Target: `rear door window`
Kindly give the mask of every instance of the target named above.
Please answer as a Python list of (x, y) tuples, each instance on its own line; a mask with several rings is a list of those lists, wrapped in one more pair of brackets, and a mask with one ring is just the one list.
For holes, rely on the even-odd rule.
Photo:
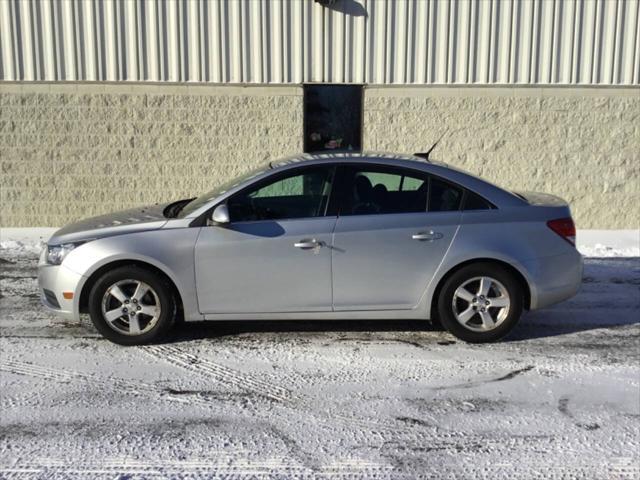
[(415, 171), (400, 168), (368, 166), (354, 166), (347, 169), (346, 174), (346, 181), (339, 215), (363, 215), (401, 213), (426, 212), (428, 176)]

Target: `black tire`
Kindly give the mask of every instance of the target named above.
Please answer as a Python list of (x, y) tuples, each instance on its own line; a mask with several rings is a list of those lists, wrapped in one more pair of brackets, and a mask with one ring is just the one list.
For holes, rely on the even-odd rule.
[[(148, 270), (137, 266), (124, 266), (113, 269), (102, 275), (92, 287), (89, 297), (89, 311), (92, 322), (96, 328), (104, 337), (113, 342), (122, 345), (140, 345), (158, 342), (166, 337), (175, 323), (177, 314), (177, 302), (171, 286), (167, 280)], [(160, 308), (160, 312), (153, 326), (147, 331), (137, 334), (129, 334), (121, 333), (116, 328), (112, 328), (103, 315), (102, 310), (103, 299), (107, 290), (117, 283), (126, 280), (133, 280), (144, 282), (155, 292)], [(128, 322), (126, 315), (122, 320), (117, 320), (118, 323)], [(150, 318), (145, 315), (144, 319)]]
[[(443, 326), (451, 333), (461, 340), (471, 343), (484, 343), (496, 341), (508, 334), (516, 325), (522, 314), (524, 302), (523, 288), (519, 281), (510, 271), (499, 265), (486, 262), (479, 262), (464, 267), (452, 274), (445, 282), (442, 288), (438, 300), (438, 317)], [(456, 318), (453, 304), (455, 291), (465, 283), (480, 277), (489, 277), (498, 281), (508, 292), (510, 305), (505, 316), (493, 329), (479, 332), (464, 326)], [(470, 322), (481, 323), (479, 312)], [(495, 310), (492, 311), (495, 316)]]

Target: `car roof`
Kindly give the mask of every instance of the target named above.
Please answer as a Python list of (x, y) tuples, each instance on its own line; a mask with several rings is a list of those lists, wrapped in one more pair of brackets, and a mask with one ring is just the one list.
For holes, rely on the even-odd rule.
[(333, 151), (329, 152), (307, 153), (289, 156), (270, 163), (272, 169), (293, 165), (302, 165), (306, 163), (320, 163), (324, 161), (331, 162), (346, 162), (357, 161), (372, 162), (386, 164), (395, 164), (409, 162), (414, 162), (419, 165), (432, 162), (415, 155), (372, 151)]

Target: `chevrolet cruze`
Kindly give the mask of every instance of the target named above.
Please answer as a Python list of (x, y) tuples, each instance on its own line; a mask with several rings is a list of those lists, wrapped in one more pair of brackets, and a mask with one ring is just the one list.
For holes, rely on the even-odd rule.
[(373, 319), (412, 319), (437, 320), (456, 337), (469, 342), (489, 342), (503, 337), (514, 327), (524, 310), (543, 308), (575, 295), (581, 283), (582, 259), (575, 247), (575, 229), (567, 203), (557, 197), (539, 193), (512, 193), (452, 167), (413, 156), (366, 153), (303, 155), (268, 164), (197, 198), (133, 209), (84, 220), (59, 229), (51, 238), (39, 261), (39, 285), (44, 306), (75, 321), (85, 312), (105, 338), (125, 346), (160, 341), (178, 320)]

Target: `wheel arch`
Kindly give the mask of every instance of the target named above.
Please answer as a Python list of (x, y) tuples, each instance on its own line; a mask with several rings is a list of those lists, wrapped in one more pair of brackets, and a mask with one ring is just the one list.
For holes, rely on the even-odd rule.
[(168, 283), (174, 294), (178, 304), (177, 304), (180, 319), (183, 316), (184, 310), (183, 298), (176, 284), (170, 275), (157, 266), (141, 260), (115, 260), (101, 266), (91, 273), (83, 285), (81, 290), (79, 302), (79, 313), (88, 313), (89, 307), (89, 295), (91, 290), (99, 278), (108, 271), (124, 266), (136, 266), (151, 272), (163, 278)]
[(434, 291), (430, 307), (430, 320), (437, 319), (437, 312), (438, 308), (437, 304), (440, 293), (446, 281), (454, 274), (461, 269), (469, 265), (477, 263), (490, 263), (501, 266), (514, 275), (522, 287), (524, 295), (524, 306), (525, 310), (529, 310), (531, 305), (531, 288), (529, 283), (523, 273), (513, 265), (503, 260), (492, 258), (473, 258), (457, 264), (448, 270), (440, 279)]

